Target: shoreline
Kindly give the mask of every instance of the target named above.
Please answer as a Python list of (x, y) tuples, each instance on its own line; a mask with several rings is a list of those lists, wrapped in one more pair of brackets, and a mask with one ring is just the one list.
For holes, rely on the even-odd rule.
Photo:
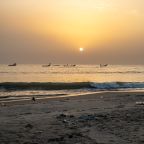
[[(35, 96), (30, 96), (31, 99), (24, 100), (20, 100), (19, 98), (19, 100), (3, 101), (0, 102), (0, 107), (4, 105), (5, 106), (19, 105), (23, 104), (21, 105), (28, 104), (37, 104), (43, 102), (48, 102), (49, 100), (51, 101), (64, 99), (68, 99), (80, 97), (87, 97), (95, 95), (96, 96), (110, 94), (118, 94), (122, 93), (127, 94), (135, 94), (139, 93), (143, 94), (144, 92), (144, 90), (131, 90), (129, 91), (125, 90), (121, 90), (119, 91), (104, 91), (90, 92), (78, 94), (67, 94), (69, 95), (60, 94), (59, 96), (55, 95), (57, 96), (46, 96), (39, 98), (41, 97), (36, 98)], [(34, 101), (36, 102), (32, 101), (32, 97), (35, 97), (36, 99), (36, 101)]]

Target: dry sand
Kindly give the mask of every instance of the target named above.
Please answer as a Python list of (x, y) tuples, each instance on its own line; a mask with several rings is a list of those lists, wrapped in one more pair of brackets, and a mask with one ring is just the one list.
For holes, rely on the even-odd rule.
[(40, 100), (35, 102), (29, 102), (9, 103), (5, 106), (0, 106), (0, 144), (144, 144), (144, 92), (105, 92), (107, 93), (102, 93), (86, 95), (76, 97), (62, 98)]

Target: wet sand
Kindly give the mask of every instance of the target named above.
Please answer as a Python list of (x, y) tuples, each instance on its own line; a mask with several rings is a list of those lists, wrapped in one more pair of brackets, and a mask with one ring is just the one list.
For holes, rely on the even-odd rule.
[(75, 97), (55, 98), (50, 99), (36, 100), (36, 102), (27, 101), (8, 103), (5, 104), (7, 106), (1, 105), (0, 110), (0, 144), (143, 144), (144, 142), (144, 92), (104, 92), (106, 93), (89, 94)]

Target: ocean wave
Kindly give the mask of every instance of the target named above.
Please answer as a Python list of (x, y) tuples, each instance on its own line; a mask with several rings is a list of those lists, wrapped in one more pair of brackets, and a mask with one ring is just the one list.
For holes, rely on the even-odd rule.
[(91, 82), (82, 82), (64, 83), (58, 83), (46, 82), (48, 83), (34, 82), (29, 83), (27, 82), (2, 82), (4, 83), (0, 83), (0, 91), (11, 91), (28, 90), (61, 90), (78, 89), (87, 89), (104, 90), (110, 90), (127, 89), (144, 89), (144, 82), (105, 82), (101, 83)]
[(37, 82), (33, 82), (29, 83), (25, 82), (3, 82), (5, 83), (0, 83), (0, 90), (57, 90), (72, 89), (78, 89), (87, 88), (91, 88), (91, 86), (89, 82), (82, 82), (66, 83), (55, 83), (49, 82), (45, 83)]

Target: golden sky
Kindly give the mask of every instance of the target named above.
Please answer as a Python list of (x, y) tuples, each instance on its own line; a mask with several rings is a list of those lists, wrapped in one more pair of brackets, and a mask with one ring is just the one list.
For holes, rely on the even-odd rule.
[[(53, 61), (57, 63), (64, 63), (68, 58), (70, 63), (92, 63), (107, 62), (114, 63), (112, 62), (123, 63), (140, 63), (144, 55), (144, 44), (143, 40), (144, 32), (144, 0), (40, 0), (0, 0), (0, 40), (1, 62), (7, 62), (12, 59), (17, 61), (30, 63), (35, 61), (38, 56), (37, 63), (42, 62)], [(83, 46), (85, 50), (83, 54), (79, 54), (78, 48)], [(29, 61), (26, 61), (24, 57), (20, 57), (24, 52), (27, 56)], [(133, 54), (129, 52), (133, 50)]]

